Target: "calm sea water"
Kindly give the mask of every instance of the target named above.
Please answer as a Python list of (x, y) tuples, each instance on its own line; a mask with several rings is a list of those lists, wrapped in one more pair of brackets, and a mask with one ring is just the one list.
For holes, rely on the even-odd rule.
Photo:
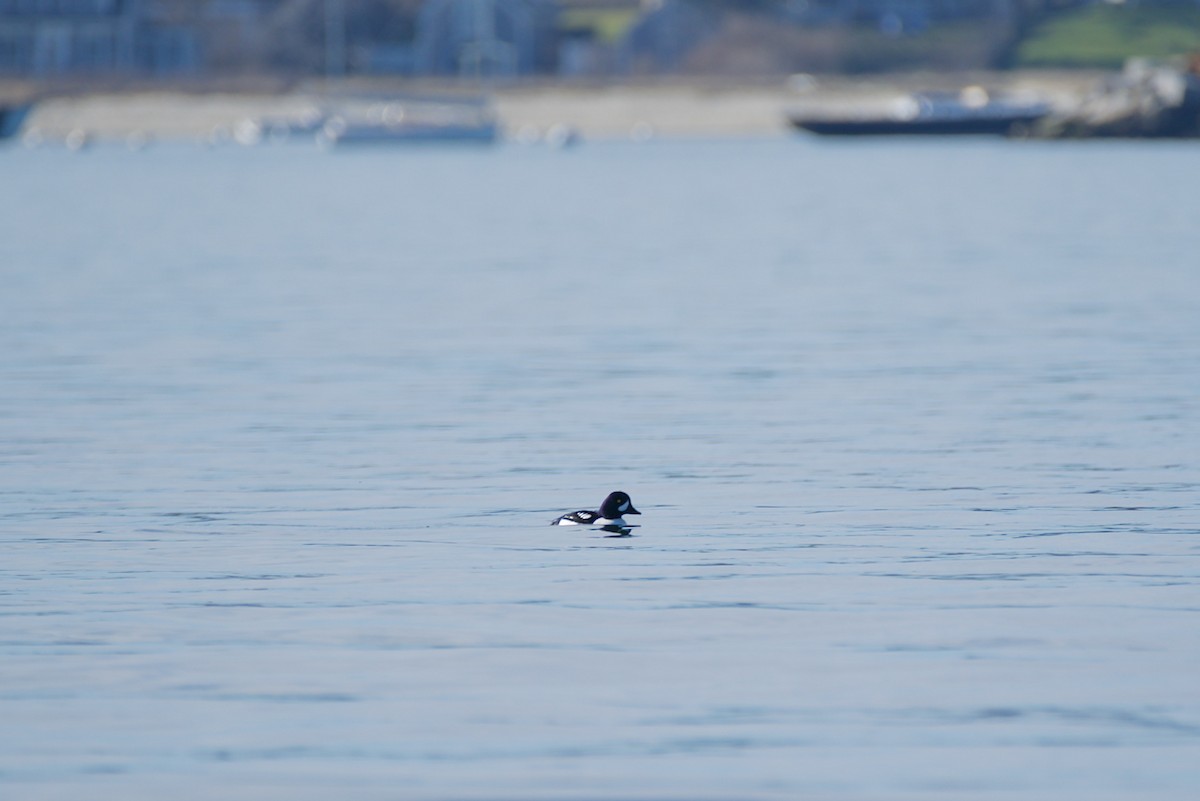
[[(566, 153), (530, 148), (323, 153), (307, 148), (0, 151), (0, 794), (6, 799), (1195, 799), (1200, 788), (1200, 150), (1195, 144), (777, 141), (594, 143)], [(612, 489), (628, 490), (643, 513), (636, 537), (615, 540), (546, 525), (556, 513), (595, 505)]]

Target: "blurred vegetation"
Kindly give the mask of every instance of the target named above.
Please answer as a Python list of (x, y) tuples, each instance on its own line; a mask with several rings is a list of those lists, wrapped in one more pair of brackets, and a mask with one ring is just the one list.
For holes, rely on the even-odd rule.
[[(1166, 58), (1200, 51), (1200, 0), (1127, 0), (1118, 6), (1101, 0), (975, 0), (883, 3), (824, 0), (682, 0), (709, 20), (702, 34), (685, 43), (690, 49), (682, 60), (662, 69), (709, 75), (766, 75), (805, 72), (857, 74), (917, 70), (952, 70), (1021, 67), (1119, 68), (1128, 57)], [(244, 73), (286, 75), (320, 74), (326, 67), (326, 0), (261, 0), (262, 13), (250, 25), (232, 15), (208, 13), (208, 3), (191, 0), (156, 0), (156, 16), (163, 22), (202, 31), (205, 68), (216, 74)], [(399, 53), (413, 46), (424, 0), (343, 0), (347, 66), (352, 71), (369, 68), (376, 53)], [(623, 3), (613, 6), (565, 3), (559, 18), (560, 34), (595, 42), (614, 51), (627, 46), (625, 38), (652, 4)], [(674, 31), (657, 36), (682, 48)], [(547, 41), (546, 48), (558, 48), (559, 41)]]
[(948, 21), (932, 26), (919, 33), (901, 37), (891, 36), (874, 29), (864, 27), (853, 31), (846, 39), (839, 69), (845, 73), (859, 73), (919, 69), (971, 69), (994, 65), (1009, 42), (1010, 32), (991, 21)]
[(799, 72), (865, 74), (893, 71), (982, 69), (1000, 65), (1011, 50), (1016, 26), (992, 19), (966, 19), (943, 21), (912, 32), (899, 34), (882, 30), (878, 24), (841, 24), (809, 27), (783, 23), (769, 15), (736, 13), (726, 15), (719, 29), (697, 45), (681, 66), (685, 72), (713, 75), (767, 75)]
[(636, 21), (636, 11), (632, 9), (624, 10), (614, 10), (586, 8), (566, 8), (561, 12), (560, 21), (565, 28), (587, 28), (595, 31), (598, 40), (606, 44), (616, 43)]
[(1046, 18), (1033, 26), (1015, 50), (1014, 67), (1085, 67), (1118, 68), (1130, 57), (1167, 58), (1200, 51), (1200, 7), (1188, 2), (1132, 5), (1094, 5), (1069, 11)]

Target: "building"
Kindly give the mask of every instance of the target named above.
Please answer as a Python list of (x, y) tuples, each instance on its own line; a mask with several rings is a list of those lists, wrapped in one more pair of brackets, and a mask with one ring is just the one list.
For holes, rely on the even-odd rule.
[(648, 0), (559, 0), (557, 73), (569, 77), (606, 75), (621, 71), (623, 67), (621, 44), (646, 10)]
[(553, 31), (556, 11), (555, 5), (547, 0), (427, 0), (418, 15), (415, 48), (415, 66), (419, 73), (429, 75), (494, 76), (510, 77), (550, 71), (555, 60)]
[(77, 74), (148, 72), (153, 73), (194, 72), (199, 66), (199, 50), (196, 37), (185, 28), (155, 24), (152, 6), (142, 0), (0, 0), (0, 74), (44, 78)]

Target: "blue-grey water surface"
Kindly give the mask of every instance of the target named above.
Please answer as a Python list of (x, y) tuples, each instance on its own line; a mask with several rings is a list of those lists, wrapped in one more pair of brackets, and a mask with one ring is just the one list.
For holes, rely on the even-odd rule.
[[(0, 791), (4, 799), (1087, 799), (1195, 799), (1200, 791), (1200, 156), (1195, 144), (776, 141), (593, 143), (568, 152), (518, 147), (322, 153), (308, 147), (48, 150), (0, 152)], [(557, 513), (596, 505), (611, 489), (626, 489), (643, 513), (636, 537), (616, 539), (546, 525)]]

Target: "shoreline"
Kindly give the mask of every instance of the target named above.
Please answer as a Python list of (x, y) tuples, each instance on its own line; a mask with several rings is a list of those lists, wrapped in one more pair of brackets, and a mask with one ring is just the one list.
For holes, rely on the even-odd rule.
[[(952, 89), (971, 85), (1040, 95), (1059, 108), (1077, 102), (1103, 75), (1095, 72), (992, 72), (885, 75), (857, 78), (841, 76), (795, 76), (783, 79), (735, 82), (725, 80), (677, 79), (648, 82), (579, 84), (543, 83), (492, 87), (488, 94), (507, 138), (528, 138), (565, 125), (587, 140), (653, 136), (683, 137), (776, 136), (788, 133), (787, 110), (805, 106), (825, 107), (877, 102), (919, 89)], [(384, 81), (348, 81), (331, 88), (319, 83), (239, 89), (217, 86), (62, 88), (48, 92), (31, 111), (23, 132), (46, 142), (82, 135), (90, 141), (119, 140), (202, 140), (230, 132), (246, 122), (302, 118), (319, 112), (323, 104), (364, 97), (464, 93), (463, 85)]]

